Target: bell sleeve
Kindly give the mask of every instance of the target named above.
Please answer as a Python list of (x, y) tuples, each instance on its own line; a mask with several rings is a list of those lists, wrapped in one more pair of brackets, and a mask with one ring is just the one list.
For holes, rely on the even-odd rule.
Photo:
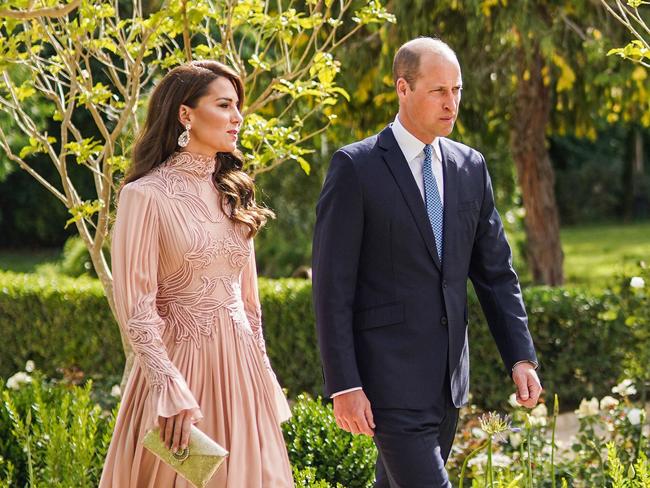
[(287, 420), (291, 416), (291, 412), (284, 394), (271, 367), (267, 352), (263, 334), (261, 305), (259, 295), (254, 245), (251, 241), (251, 251), (248, 262), (244, 268), (242, 278), (242, 296), (245, 312), (253, 333), (254, 339), (263, 356), (264, 364), (273, 383), (276, 412), (280, 422)]
[(119, 325), (128, 338), (136, 356), (135, 361), (145, 374), (150, 392), (149, 398), (153, 422), (157, 422), (158, 416), (171, 417), (185, 410), (191, 410), (193, 423), (204, 417), (184, 378), (169, 358), (162, 336), (165, 323), (158, 313), (156, 303), (159, 248), (159, 215), (154, 191), (134, 181), (121, 190), (112, 240), (112, 265), (114, 298)]

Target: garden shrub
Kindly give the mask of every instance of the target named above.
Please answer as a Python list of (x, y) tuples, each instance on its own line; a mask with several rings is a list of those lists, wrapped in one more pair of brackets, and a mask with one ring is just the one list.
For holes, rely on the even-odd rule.
[(2, 402), (0, 408), (0, 486), (46, 486), (55, 488), (90, 487), (98, 485), (104, 460), (114, 426), (114, 414), (102, 410), (91, 397), (91, 381), (83, 387), (71, 385), (49, 383), (39, 374), (32, 376), (26, 374), (22, 377), (30, 381), (6, 386), (0, 383)]
[[(30, 359), (48, 375), (54, 375), (61, 368), (77, 368), (99, 380), (109, 377), (118, 381), (123, 367), (123, 357), (119, 332), (98, 281), (89, 279), (51, 278), (0, 272), (0, 329), (3, 339), (0, 343), (0, 377), (7, 377), (17, 371)], [(537, 348), (541, 377), (546, 391), (558, 394), (563, 399), (562, 408), (576, 407), (583, 397), (604, 396), (623, 373), (622, 361), (626, 350), (632, 348), (633, 336), (625, 322), (628, 317), (637, 315), (638, 300), (622, 300), (619, 293), (556, 288), (533, 287), (524, 289), (524, 298), (530, 315), (530, 329)], [(293, 399), (303, 391), (315, 396), (322, 393), (322, 373), (318, 352), (311, 297), (311, 285), (307, 280), (293, 279), (270, 280), (262, 278), (259, 283), (268, 353), (279, 380)], [(513, 387), (500, 359), (474, 294), (470, 292), (469, 305), (472, 402), (486, 408), (495, 408), (504, 404)]]
[(363, 435), (355, 436), (339, 428), (335, 422), (331, 405), (323, 403), (320, 398), (315, 400), (307, 395), (300, 394), (292, 409), (292, 418), (282, 425), (289, 455), (292, 465), (298, 469), (312, 468), (316, 479), (327, 480), (331, 483), (338, 483), (347, 488), (366, 488), (372, 486), (376, 459), (376, 449), (371, 438)]
[(74, 367), (93, 375), (112, 375), (118, 378), (123, 368), (124, 360), (119, 332), (99, 281), (86, 278), (75, 279), (64, 277), (49, 278), (28, 274), (0, 273), (0, 330), (3, 339), (0, 343), (0, 377), (7, 377), (21, 369), (27, 360), (33, 360), (39, 369), (49, 376), (54, 376), (59, 369)]

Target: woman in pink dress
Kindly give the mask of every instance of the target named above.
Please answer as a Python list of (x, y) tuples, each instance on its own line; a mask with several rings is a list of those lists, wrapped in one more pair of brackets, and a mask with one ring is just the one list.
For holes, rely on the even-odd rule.
[(236, 150), (237, 134), (242, 121), (243, 83), (233, 70), (213, 60), (182, 65), (169, 72), (159, 83), (151, 96), (146, 122), (133, 150), (133, 164), (120, 194), (112, 241), (114, 294), (119, 324), (130, 340), (137, 358), (125, 389), (100, 484), (101, 488), (183, 488), (192, 486), (141, 445), (146, 432), (158, 424), (163, 437), (172, 450), (186, 447), (192, 422), (231, 453), (209, 484), (210, 488), (286, 488), (294, 486), (280, 424), (290, 416), (289, 407), (269, 363), (264, 344), (252, 238), (272, 212), (255, 205), (253, 181), (242, 170), (242, 155)]

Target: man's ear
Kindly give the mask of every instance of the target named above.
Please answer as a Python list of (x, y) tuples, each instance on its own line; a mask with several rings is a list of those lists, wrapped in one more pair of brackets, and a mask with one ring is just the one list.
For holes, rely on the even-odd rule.
[(406, 95), (407, 90), (409, 89), (409, 85), (407, 81), (403, 78), (401, 77), (397, 79), (396, 84), (396, 90), (398, 94), (398, 96), (403, 95), (401, 96)]
[(184, 127), (188, 124), (191, 124), (191, 108), (186, 105), (181, 104), (179, 108), (178, 119), (182, 126)]

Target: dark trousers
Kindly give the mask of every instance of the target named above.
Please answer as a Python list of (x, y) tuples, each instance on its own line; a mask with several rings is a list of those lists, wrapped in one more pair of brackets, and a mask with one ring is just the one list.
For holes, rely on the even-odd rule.
[(373, 415), (376, 426), (374, 440), (379, 452), (376, 468), (376, 480), (373, 488), (452, 488), (444, 466), (450, 453), (456, 430), (459, 410), (452, 405), (449, 394), (444, 396), (439, 405), (423, 410), (389, 409), (373, 409)]

